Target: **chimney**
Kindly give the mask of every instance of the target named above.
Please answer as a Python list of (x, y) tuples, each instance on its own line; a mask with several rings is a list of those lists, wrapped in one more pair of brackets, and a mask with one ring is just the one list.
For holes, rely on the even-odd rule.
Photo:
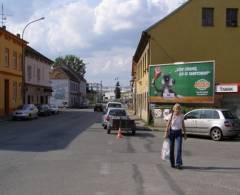
[(16, 35), (19, 39), (20, 38), (20, 34), (19, 33)]
[(6, 30), (6, 26), (5, 25), (1, 27), (3, 28), (1, 29)]

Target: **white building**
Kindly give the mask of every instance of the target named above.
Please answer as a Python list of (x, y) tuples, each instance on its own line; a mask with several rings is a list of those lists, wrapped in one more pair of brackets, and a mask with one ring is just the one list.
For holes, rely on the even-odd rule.
[(51, 77), (51, 84), (53, 91), (52, 96), (50, 100), (51, 103), (59, 106), (74, 107), (78, 108), (84, 106), (86, 101), (86, 80), (81, 76), (74, 72), (70, 67), (66, 66), (62, 66), (56, 68), (52, 70)]

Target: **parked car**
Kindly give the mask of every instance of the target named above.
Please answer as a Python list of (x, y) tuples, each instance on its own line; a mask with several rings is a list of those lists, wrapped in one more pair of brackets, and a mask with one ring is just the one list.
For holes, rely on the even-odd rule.
[(102, 104), (98, 103), (96, 104), (95, 104), (94, 108), (94, 112), (103, 112), (103, 108)]
[(51, 104), (49, 105), (50, 111), (52, 114), (58, 114), (59, 113), (59, 109), (58, 106), (54, 105), (55, 104)]
[(51, 115), (51, 112), (50, 107), (46, 104), (39, 104), (41, 105), (37, 105), (38, 111), (38, 115), (41, 116), (47, 116)]
[(218, 141), (222, 139), (224, 137), (235, 137), (239, 135), (240, 133), (240, 120), (235, 117), (229, 110), (225, 109), (197, 109), (189, 112), (185, 114), (184, 120), (186, 128), (186, 133), (191, 134), (207, 135), (211, 137), (214, 141)]
[(122, 108), (108, 108), (107, 112), (103, 115), (102, 122), (102, 127), (103, 125), (104, 129), (107, 129), (108, 122), (109, 122), (111, 118), (117, 118), (117, 119), (121, 117), (123, 118), (127, 118), (128, 117), (126, 111)]
[(29, 119), (38, 118), (38, 110), (36, 106), (32, 104), (27, 104), (23, 105), (17, 108), (17, 110), (15, 110), (12, 114), (12, 118), (13, 120), (20, 119)]
[(119, 102), (108, 102), (106, 105), (105, 110), (103, 111), (107, 112), (108, 108), (123, 108), (123, 105)]

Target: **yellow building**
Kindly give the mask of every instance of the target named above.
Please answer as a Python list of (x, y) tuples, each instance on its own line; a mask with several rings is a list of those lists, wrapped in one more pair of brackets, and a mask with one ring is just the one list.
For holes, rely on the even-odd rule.
[(15, 35), (7, 31), (5, 27), (1, 27), (0, 30), (0, 117), (10, 114), (11, 111), (17, 107), (22, 104), (22, 50), (22, 46), (26, 46), (26, 42), (21, 40), (20, 35)]
[[(155, 24), (143, 31), (140, 41), (133, 58), (135, 68), (133, 68), (132, 74), (134, 81), (133, 86), (135, 90), (136, 114), (147, 121), (149, 116), (148, 89), (148, 65), (153, 64), (166, 64), (176, 62), (185, 62), (202, 61), (215, 60), (216, 64), (215, 69), (215, 82), (226, 85), (230, 83), (238, 86), (239, 79), (240, 61), (239, 53), (240, 49), (240, 38), (239, 34), (240, 14), (238, 13), (240, 9), (240, 0), (189, 0), (184, 4), (173, 12)], [(232, 94), (232, 100), (237, 102), (239, 90), (239, 86), (237, 91)]]

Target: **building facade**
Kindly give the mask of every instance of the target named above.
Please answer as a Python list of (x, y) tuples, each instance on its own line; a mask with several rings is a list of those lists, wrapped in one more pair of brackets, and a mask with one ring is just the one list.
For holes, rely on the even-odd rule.
[(32, 104), (48, 104), (49, 102), (52, 90), (51, 86), (50, 77), (50, 73), (51, 65), (53, 61), (49, 59), (29, 46), (27, 46), (25, 50), (25, 87), (24, 85), (25, 91), (25, 97), (24, 99), (25, 103)]
[(69, 67), (65, 66), (61, 66), (56, 68), (52, 70), (51, 75), (51, 84), (53, 91), (52, 98), (51, 96), (50, 102), (59, 106), (71, 107), (80, 108), (78, 107), (83, 107), (86, 101), (86, 80), (81, 76), (77, 74)]
[(27, 43), (20, 38), (20, 34), (16, 36), (11, 33), (7, 31), (5, 27), (1, 27), (0, 30), (0, 116), (7, 116), (15, 109), (23, 103), (22, 96), (22, 84), (23, 80), (22, 71), (23, 67), (22, 66), (22, 55), (23, 47), (25, 47)]
[[(240, 61), (238, 52), (240, 48), (238, 41), (240, 39), (239, 32), (240, 15), (238, 14), (240, 7), (240, 0), (189, 0), (184, 4), (173, 12), (155, 24), (143, 31), (141, 38), (133, 58), (132, 72), (133, 82), (133, 88), (135, 91), (135, 110), (136, 114), (146, 121), (149, 119), (149, 106), (148, 91), (149, 82), (148, 79), (148, 66), (155, 64), (167, 64), (177, 62), (185, 62), (204, 61), (215, 60), (215, 83), (224, 85), (231, 84), (239, 85), (239, 77), (238, 73)], [(236, 100), (236, 95), (238, 98), (239, 91), (232, 93), (217, 93), (216, 96), (218, 100), (224, 101), (223, 97), (233, 99), (236, 104), (235, 108), (239, 109), (240, 102)]]

